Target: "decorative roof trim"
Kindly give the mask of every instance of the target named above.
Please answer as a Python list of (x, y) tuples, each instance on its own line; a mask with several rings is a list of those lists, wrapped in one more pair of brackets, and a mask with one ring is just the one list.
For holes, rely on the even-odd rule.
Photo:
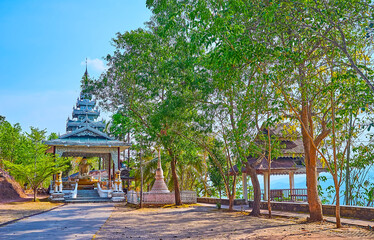
[[(100, 136), (109, 140), (115, 140), (115, 139), (107, 135), (107, 134), (100, 131), (91, 127), (87, 124), (86, 126), (78, 129), (69, 133), (63, 135), (58, 139), (63, 139), (71, 137), (80, 133), (87, 130)], [(76, 136), (79, 137), (81, 136)]]

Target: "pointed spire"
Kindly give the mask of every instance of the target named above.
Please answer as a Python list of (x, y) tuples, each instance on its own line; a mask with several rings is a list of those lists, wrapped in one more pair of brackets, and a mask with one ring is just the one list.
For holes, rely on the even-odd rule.
[(87, 63), (87, 59), (86, 57), (85, 64), (86, 62), (86, 66), (85, 75), (87, 79), (88, 76)]

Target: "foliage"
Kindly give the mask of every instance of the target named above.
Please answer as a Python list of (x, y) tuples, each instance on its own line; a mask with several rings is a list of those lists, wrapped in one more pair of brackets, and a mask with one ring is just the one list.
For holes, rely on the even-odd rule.
[[(358, 137), (360, 131), (347, 129), (348, 118), (353, 114), (357, 124), (369, 124), (357, 112), (363, 108), (371, 108), (373, 72), (371, 68), (372, 35), (370, 22), (373, 17), (370, 0), (333, 2), (329, 1), (241, 1), (187, 0), (183, 1), (167, 0), (148, 0), (147, 4), (153, 14), (146, 28), (118, 34), (113, 41), (116, 51), (106, 57), (110, 69), (97, 81), (85, 80), (106, 109), (114, 112), (111, 128), (113, 134), (122, 138), (130, 131), (136, 141), (149, 148), (160, 147), (165, 151), (165, 164), (172, 170), (165, 169), (166, 178), (172, 182), (177, 196), (180, 188), (187, 189), (206, 184), (202, 161), (207, 158), (201, 156), (208, 152), (210, 159), (207, 167), (212, 185), (220, 186), (222, 177), (227, 197), (235, 198), (237, 169), (245, 166), (250, 175), (255, 194), (255, 207), (252, 213), (259, 215), (259, 185), (255, 169), (257, 162), (249, 164), (247, 160), (248, 156), (267, 156), (270, 161), (281, 147), (276, 139), (268, 138), (268, 144), (256, 143), (256, 136), (264, 127), (269, 129), (280, 122), (288, 123), (300, 132), (303, 139), (307, 177), (309, 208), (312, 220), (322, 221), (322, 207), (318, 195), (316, 171), (321, 159), (334, 176), (335, 185), (338, 195), (346, 153), (348, 139)], [(154, 163), (152, 154), (147, 154), (149, 165), (144, 165), (150, 172)]]
[(52, 132), (48, 137), (47, 140), (49, 140), (58, 139), (59, 137), (60, 136), (56, 133)]
[(19, 153), (18, 157), (15, 161), (11, 161), (5, 160), (4, 162), (6, 167), (9, 168), (13, 176), (17, 179), (21, 179), (28, 183), (30, 187), (34, 190), (34, 202), (36, 199), (36, 190), (42, 182), (53, 174), (64, 170), (67, 166), (69, 159), (60, 157), (56, 157), (46, 152), (49, 147), (42, 142), (45, 137), (46, 131), (31, 127), (31, 132), (26, 134), (27, 135), (22, 136), (21, 143), (18, 147)]
[(22, 136), (21, 132), (22, 130), (19, 124), (15, 124), (12, 126), (9, 122), (5, 121), (4, 121), (0, 123), (0, 168), (3, 164), (3, 161), (6, 161), (13, 162), (17, 160), (19, 154), (21, 154), (19, 150), (21, 143)]

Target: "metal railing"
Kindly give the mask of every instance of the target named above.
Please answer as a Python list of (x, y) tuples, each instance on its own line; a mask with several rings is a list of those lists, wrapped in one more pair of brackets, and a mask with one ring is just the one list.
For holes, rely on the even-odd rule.
[[(287, 202), (307, 202), (307, 189), (272, 189), (274, 190), (270, 190), (270, 200), (272, 201)], [(249, 190), (249, 200), (253, 200), (254, 196), (253, 195), (253, 190)], [(265, 200), (264, 197), (264, 190), (261, 190), (261, 200)]]

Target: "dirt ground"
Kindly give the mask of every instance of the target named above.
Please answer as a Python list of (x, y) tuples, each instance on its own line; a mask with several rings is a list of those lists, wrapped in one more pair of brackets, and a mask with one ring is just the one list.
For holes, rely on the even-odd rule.
[(292, 240), (301, 239), (327, 239), (331, 240), (350, 239), (374, 239), (374, 231), (370, 231), (365, 229), (354, 227), (345, 227), (342, 229), (336, 229), (334, 224), (330, 223), (305, 223), (305, 221), (300, 219), (278, 218), (269, 219), (264, 216), (259, 218), (248, 216), (248, 213), (234, 212), (229, 212), (201, 206), (194, 206), (183, 208), (154, 208), (136, 209), (128, 207), (122, 205), (118, 205), (112, 215), (95, 235), (93, 239), (126, 239), (130, 238), (139, 239), (263, 239), (288, 239)]
[(0, 224), (3, 223), (23, 217), (28, 216), (51, 209), (52, 208), (61, 205), (61, 203), (51, 203), (46, 200), (46, 199), (39, 202), (30, 202), (31, 198), (29, 199), (23, 199), (29, 201), (14, 202), (2, 204), (0, 204)]

